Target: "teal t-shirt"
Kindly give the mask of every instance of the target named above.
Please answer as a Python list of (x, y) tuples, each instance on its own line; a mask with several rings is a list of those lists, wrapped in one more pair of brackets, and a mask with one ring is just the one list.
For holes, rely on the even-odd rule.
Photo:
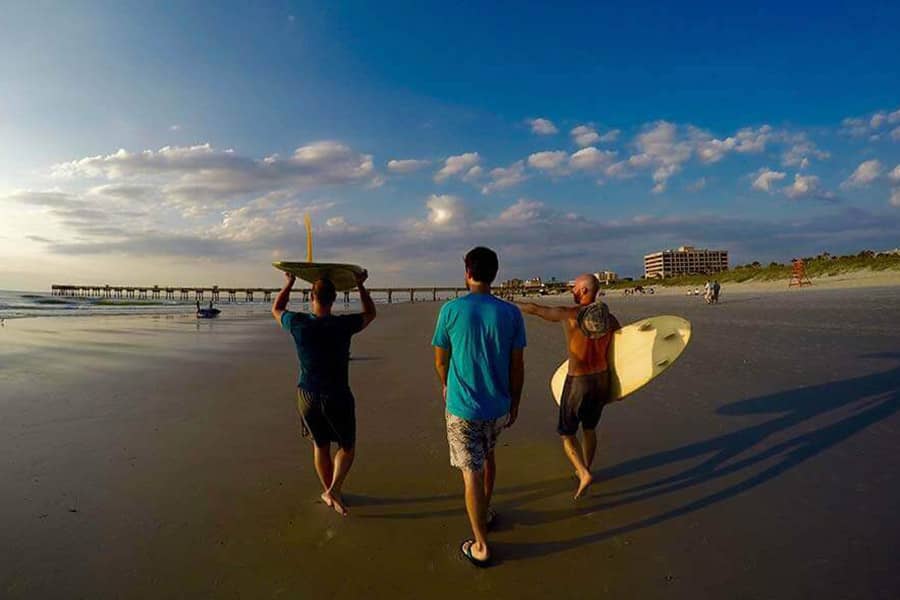
[(518, 308), (489, 294), (470, 294), (445, 303), (440, 312), (431, 345), (451, 351), (447, 385), (447, 411), (454, 416), (469, 420), (494, 420), (508, 413), (510, 406), (509, 371), (511, 351), (526, 347), (524, 320)]

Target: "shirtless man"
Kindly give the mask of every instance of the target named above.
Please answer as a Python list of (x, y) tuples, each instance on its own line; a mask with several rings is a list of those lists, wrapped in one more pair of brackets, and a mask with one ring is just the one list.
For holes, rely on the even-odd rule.
[[(523, 313), (539, 316), (545, 320), (562, 323), (566, 335), (568, 355), (568, 373), (564, 386), (559, 409), (558, 432), (561, 437), (565, 453), (575, 469), (579, 482), (575, 498), (580, 498), (593, 481), (590, 469), (595, 455), (597, 442), (595, 430), (599, 422), (603, 408), (609, 399), (610, 380), (607, 358), (607, 352), (613, 332), (621, 327), (617, 320), (609, 311), (604, 303), (595, 301), (599, 291), (599, 282), (593, 274), (582, 274), (576, 280), (572, 290), (575, 306), (550, 307), (524, 302), (517, 303)], [(584, 444), (579, 443), (577, 434), (579, 423), (582, 427)]]

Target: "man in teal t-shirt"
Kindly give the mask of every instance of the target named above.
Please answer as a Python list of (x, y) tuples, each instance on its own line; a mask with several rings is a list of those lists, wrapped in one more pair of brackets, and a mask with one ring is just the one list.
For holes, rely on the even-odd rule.
[(440, 311), (432, 342), (435, 349), (435, 365), (443, 387), (451, 465), (461, 469), (464, 478), (466, 507), (475, 538), (463, 541), (460, 552), (476, 566), (486, 566), (491, 559), (487, 542), (487, 529), (495, 516), (489, 508), (496, 472), (494, 448), (501, 429), (512, 425), (517, 418), (524, 373), (523, 353), (526, 342), (523, 317), (516, 307), (491, 295), (491, 286), (499, 267), (497, 255), (488, 248), (476, 247), (465, 256), (468, 295), (446, 303)]

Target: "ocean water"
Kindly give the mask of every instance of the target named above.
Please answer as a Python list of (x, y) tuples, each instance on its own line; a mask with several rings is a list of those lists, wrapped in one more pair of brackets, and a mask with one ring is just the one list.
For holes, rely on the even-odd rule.
[[(0, 290), (0, 319), (9, 319), (35, 317), (153, 315), (176, 315), (195, 316), (196, 301), (119, 299), (109, 298), (60, 297), (44, 292), (35, 292)], [(258, 300), (251, 302), (215, 302), (215, 307), (221, 310), (220, 318), (235, 316), (243, 317), (268, 314), (272, 303)], [(355, 311), (360, 309), (359, 301), (352, 297), (349, 304), (344, 304), (340, 295), (335, 305), (335, 312)], [(296, 296), (288, 306), (293, 310), (309, 310), (308, 304), (301, 302)], [(201, 307), (209, 307), (209, 301), (201, 302)], [(376, 303), (380, 304), (385, 301), (380, 298), (375, 298)]]
[[(0, 318), (5, 319), (36, 317), (151, 315), (155, 314), (174, 315), (194, 315), (196, 308), (195, 301), (119, 299), (101, 298), (64, 297), (53, 296), (46, 292), (32, 292), (0, 290)], [(216, 307), (222, 310), (222, 316), (229, 314), (248, 316), (256, 313), (265, 314), (270, 310), (271, 303), (260, 301), (253, 302), (216, 303)], [(208, 307), (208, 300), (200, 305)]]

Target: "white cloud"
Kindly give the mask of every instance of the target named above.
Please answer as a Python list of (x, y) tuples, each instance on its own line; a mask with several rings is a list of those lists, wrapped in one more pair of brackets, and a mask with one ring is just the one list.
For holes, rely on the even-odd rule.
[(428, 211), (427, 221), (431, 226), (442, 228), (450, 227), (464, 223), (467, 219), (467, 207), (461, 198), (453, 195), (431, 195), (426, 204)]
[[(286, 201), (283, 193), (276, 193), (257, 198), (239, 206), (229, 208), (223, 211), (221, 220), (216, 226), (202, 228), (202, 236), (207, 238), (234, 241), (247, 244), (282, 236), (296, 237), (298, 231), (302, 231), (305, 214), (315, 215), (334, 206), (334, 203), (306, 203), (293, 200)], [(341, 227), (337, 224), (329, 224), (326, 219), (326, 231)]]
[(616, 141), (619, 137), (621, 130), (617, 129), (612, 129), (600, 136), (599, 141), (602, 143), (611, 143)]
[(275, 154), (260, 158), (244, 156), (230, 149), (218, 150), (207, 144), (191, 146), (173, 146), (133, 153), (122, 149), (112, 154), (93, 156), (55, 165), (50, 169), (54, 178), (80, 180), (105, 179), (111, 182), (107, 185), (95, 186), (89, 194), (136, 202), (153, 199), (162, 207), (175, 209), (184, 217), (201, 218), (233, 208), (236, 202), (263, 197), (276, 197), (283, 201), (305, 191), (324, 186), (347, 185), (378, 186), (384, 179), (375, 171), (371, 155), (358, 153), (338, 142), (322, 141), (299, 147), (288, 158)]
[(787, 141), (791, 142), (791, 147), (782, 154), (782, 165), (786, 167), (798, 167), (802, 169), (808, 168), (812, 158), (820, 160), (826, 160), (830, 157), (830, 153), (819, 149), (806, 135), (801, 133), (789, 137)]
[(91, 196), (96, 196), (119, 199), (129, 201), (139, 201), (148, 199), (157, 194), (157, 187), (147, 184), (113, 183), (96, 186), (88, 190), (87, 194)]
[(552, 135), (558, 133), (558, 129), (552, 121), (544, 118), (536, 118), (526, 121), (531, 127), (532, 133), (539, 135)]
[(477, 165), (468, 170), (462, 178), (466, 182), (474, 182), (480, 179), (484, 175), (484, 171), (482, 167)]
[(491, 182), (483, 186), (481, 190), (483, 194), (488, 194), (498, 190), (506, 189), (514, 186), (526, 180), (528, 176), (525, 172), (524, 162), (520, 160), (504, 168), (495, 168), (490, 171)]
[(882, 166), (880, 162), (876, 158), (862, 162), (848, 179), (842, 183), (842, 187), (846, 188), (855, 187), (864, 187), (877, 179), (881, 172)]
[(686, 187), (687, 191), (694, 192), (700, 191), (706, 187), (707, 181), (706, 177), (701, 177), (690, 184)]
[(345, 218), (342, 216), (335, 216), (337, 217), (332, 217), (326, 220), (326, 226), (331, 228), (344, 227), (347, 225)]
[(499, 215), (498, 220), (505, 223), (516, 222), (526, 222), (533, 221), (541, 217), (545, 214), (544, 203), (537, 201), (532, 201), (522, 198), (512, 205), (508, 207)]
[(840, 132), (846, 135), (859, 138), (869, 136), (873, 140), (880, 139), (878, 133), (886, 127), (900, 122), (900, 108), (891, 112), (881, 110), (874, 113), (867, 117), (850, 117), (843, 119)]
[(583, 147), (590, 146), (597, 143), (601, 140), (601, 137), (593, 127), (585, 125), (579, 125), (571, 130), (570, 134), (573, 140), (578, 146)]
[(652, 178), (654, 182), (653, 193), (659, 193), (665, 190), (668, 179), (680, 170), (682, 165), (690, 159), (693, 151), (693, 144), (691, 140), (678, 137), (676, 124), (665, 121), (658, 121), (645, 128), (643, 132), (636, 137), (635, 143), (638, 153), (629, 158), (629, 166), (640, 168), (646, 166), (653, 166)]
[(528, 165), (534, 168), (545, 171), (554, 171), (560, 168), (566, 161), (568, 157), (568, 153), (564, 151), (544, 151), (532, 154), (527, 158)]
[(752, 187), (755, 189), (766, 192), (772, 192), (774, 183), (782, 180), (786, 177), (786, 173), (782, 172), (774, 171), (764, 168), (759, 171), (757, 176), (753, 182)]
[(765, 150), (766, 144), (775, 137), (773, 130), (770, 125), (764, 125), (758, 128), (747, 127), (739, 130), (732, 136), (722, 139), (713, 138), (704, 132), (694, 129), (694, 136), (697, 140), (697, 154), (702, 162), (713, 163), (720, 161), (727, 154), (733, 151), (739, 153), (758, 153)]
[(180, 130), (181, 129), (181, 125), (179, 124), (174, 124), (169, 127), (169, 129), (170, 131), (175, 132)]
[(891, 181), (896, 182), (900, 182), (900, 164), (897, 164), (893, 170), (889, 172), (887, 176)]
[(853, 137), (862, 137), (868, 134), (869, 130), (868, 123), (864, 120), (860, 118), (850, 118), (850, 117), (843, 119), (840, 132)]
[(400, 160), (391, 160), (387, 163), (387, 167), (390, 172), (395, 173), (404, 174), (414, 172), (423, 168), (429, 165), (430, 161), (426, 160), (406, 159)]
[(434, 179), (437, 182), (442, 182), (451, 177), (460, 175), (469, 170), (480, 162), (480, 155), (476, 152), (463, 153), (465, 154), (451, 156), (446, 159), (443, 167), (435, 174)]
[(890, 135), (892, 140), (896, 141), (900, 141), (900, 126), (898, 126), (891, 131)]
[(569, 159), (569, 164), (572, 169), (587, 171), (594, 171), (609, 164), (617, 155), (616, 151), (602, 150), (602, 151), (595, 147), (591, 146), (573, 153)]
[(190, 189), (194, 192), (205, 190), (219, 194), (228, 193), (256, 193), (284, 186), (307, 186), (363, 182), (376, 175), (371, 155), (357, 153), (339, 142), (323, 141), (300, 147), (288, 158), (273, 155), (258, 159), (238, 155), (232, 150), (218, 151), (208, 144), (185, 147), (167, 146), (157, 151), (147, 150), (137, 153), (131, 153), (123, 149), (109, 155), (88, 157), (54, 166), (51, 171), (54, 176), (66, 178), (75, 177), (89, 178), (130, 179), (145, 177), (166, 177), (173, 187)]
[(713, 139), (702, 142), (698, 149), (698, 155), (701, 161), (708, 163), (714, 163), (720, 160), (730, 151), (734, 148), (734, 138), (727, 138), (723, 140)]
[(900, 208), (900, 188), (894, 188), (891, 190), (891, 194), (889, 202), (891, 206)]
[(792, 199), (815, 196), (826, 199), (831, 198), (832, 194), (821, 190), (820, 181), (819, 177), (811, 175), (805, 176), (798, 173), (795, 175), (793, 184), (783, 189), (785, 195)]
[(84, 195), (56, 190), (17, 190), (0, 199), (40, 208), (42, 213), (65, 228), (71, 230), (80, 237), (94, 238), (103, 237), (120, 237), (125, 234), (125, 226), (144, 226), (149, 211), (123, 207), (117, 199), (96, 195)]

